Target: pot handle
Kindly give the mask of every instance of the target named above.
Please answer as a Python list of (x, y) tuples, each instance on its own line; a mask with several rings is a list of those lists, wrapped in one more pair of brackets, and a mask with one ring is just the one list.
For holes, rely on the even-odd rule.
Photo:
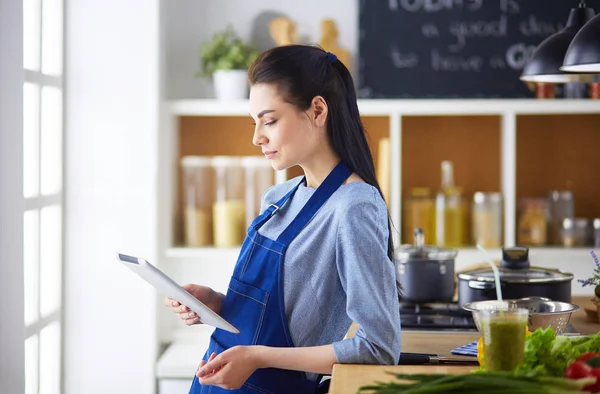
[(469, 288), (474, 289), (480, 290), (495, 289), (495, 284), (491, 282), (487, 282), (475, 281), (472, 280), (468, 282), (468, 284)]
[(415, 228), (414, 233), (415, 246), (418, 248), (422, 248), (424, 245), (424, 237), (423, 230), (420, 228)]

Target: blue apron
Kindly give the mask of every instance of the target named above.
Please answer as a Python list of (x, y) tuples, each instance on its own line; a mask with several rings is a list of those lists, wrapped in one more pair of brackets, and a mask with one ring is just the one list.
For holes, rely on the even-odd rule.
[[(240, 334), (234, 334), (217, 328), (212, 334), (208, 350), (202, 359), (206, 361), (213, 352), (217, 354), (237, 345), (261, 345), (275, 347), (294, 347), (287, 321), (284, 305), (283, 280), (283, 259), (287, 247), (328, 199), (346, 180), (352, 172), (347, 166), (340, 162), (317, 189), (295, 218), (275, 241), (261, 235), (257, 232), (272, 216), (295, 192), (304, 179), (274, 205), (273, 204), (253, 221), (242, 246), (221, 311), (221, 316), (240, 330)], [(274, 394), (278, 393), (295, 394), (314, 393), (318, 383), (307, 379), (304, 372), (270, 368), (256, 370), (239, 390), (225, 390), (215, 386), (202, 386), (195, 376), (189, 394), (248, 393)]]

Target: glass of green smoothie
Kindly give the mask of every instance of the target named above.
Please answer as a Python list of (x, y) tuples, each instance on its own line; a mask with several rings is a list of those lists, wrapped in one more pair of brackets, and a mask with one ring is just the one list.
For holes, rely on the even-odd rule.
[(524, 345), (528, 320), (528, 309), (512, 308), (504, 310), (482, 310), (478, 311), (481, 327), (481, 333), (483, 338), (484, 352), (484, 363), (486, 370), (493, 371), (511, 371), (518, 365), (523, 362), (524, 352)]

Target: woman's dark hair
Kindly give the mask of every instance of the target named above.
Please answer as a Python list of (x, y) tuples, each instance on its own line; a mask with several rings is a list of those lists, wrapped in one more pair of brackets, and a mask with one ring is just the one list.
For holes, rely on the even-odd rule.
[[(282, 98), (302, 111), (309, 110), (314, 96), (322, 96), (328, 105), (327, 131), (329, 140), (334, 150), (344, 163), (367, 183), (375, 187), (384, 199), (375, 174), (375, 166), (358, 109), (354, 84), (350, 73), (343, 63), (319, 47), (303, 45), (290, 45), (272, 48), (262, 53), (250, 67), (248, 77), (250, 85), (261, 84), (274, 84)], [(394, 250), (390, 220), (388, 220), (388, 257), (394, 262)], [(398, 283), (399, 293), (401, 289)]]

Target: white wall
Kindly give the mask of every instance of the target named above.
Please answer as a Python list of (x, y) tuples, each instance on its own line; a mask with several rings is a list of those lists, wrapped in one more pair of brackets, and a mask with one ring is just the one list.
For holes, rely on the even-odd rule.
[(66, 157), (65, 202), (66, 206), (65, 297), (65, 394), (109, 394), (153, 393), (155, 388), (154, 369), (156, 358), (156, 296), (153, 289), (116, 261), (115, 253), (120, 252), (143, 256), (152, 261), (157, 260), (157, 172), (158, 126), (160, 90), (159, 56), (160, 0), (109, 1), (78, 0), (66, 2)]
[(214, 97), (210, 83), (206, 78), (195, 78), (194, 75), (199, 67), (199, 49), (201, 42), (211, 38), (214, 32), (223, 30), (228, 24), (232, 25), (240, 36), (247, 39), (252, 36), (254, 20), (266, 10), (284, 14), (296, 23), (299, 35), (307, 38), (310, 43), (318, 43), (320, 35), (320, 24), (323, 19), (330, 18), (335, 19), (340, 35), (338, 44), (349, 51), (354, 57), (353, 66), (357, 70), (356, 59), (358, 44), (358, 0), (316, 0), (294, 1), (268, 0), (178, 0), (165, 2), (165, 10), (164, 17), (166, 30), (167, 82), (167, 95), (168, 99)]
[(0, 317), (0, 381), (2, 393), (24, 393), (24, 321), (23, 282), (23, 232), (22, 215), (24, 207), (22, 179), (22, 102), (23, 98), (22, 11), (22, 2), (11, 0), (0, 0)]

